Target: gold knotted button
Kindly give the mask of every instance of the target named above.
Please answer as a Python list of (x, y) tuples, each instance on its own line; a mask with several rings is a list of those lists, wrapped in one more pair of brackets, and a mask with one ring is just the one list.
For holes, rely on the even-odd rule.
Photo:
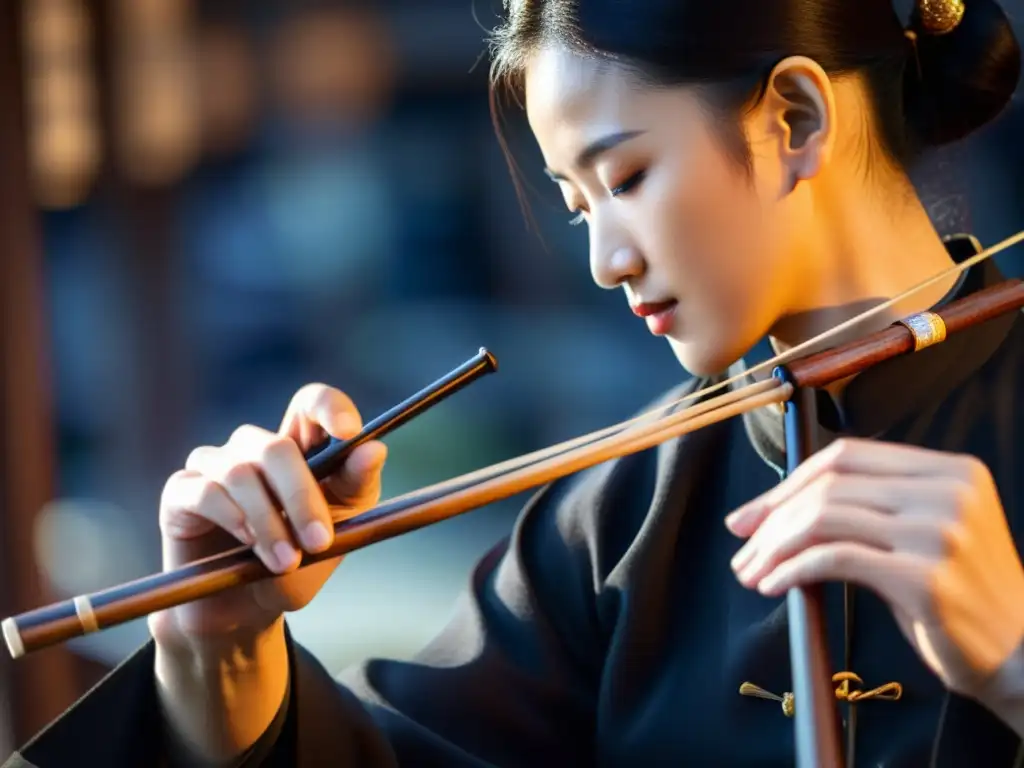
[(846, 701), (852, 704), (860, 701), (873, 699), (894, 701), (900, 699), (902, 695), (902, 685), (896, 682), (890, 682), (870, 690), (851, 690), (849, 684), (853, 683), (860, 687), (864, 686), (863, 680), (853, 672), (840, 672), (832, 676), (832, 682), (840, 684), (835, 689), (836, 698), (841, 701)]
[[(832, 682), (837, 685), (834, 691), (837, 700), (854, 704), (867, 700), (899, 700), (902, 695), (902, 685), (896, 682), (890, 682), (869, 690), (863, 690), (863, 680), (853, 672), (839, 672), (832, 676)], [(795, 712), (795, 698), (793, 692), (786, 692), (781, 695), (773, 693), (750, 682), (743, 682), (738, 690), (740, 695), (779, 702), (786, 717), (793, 717)], [(851, 689), (851, 683), (857, 688)]]
[(745, 682), (740, 685), (739, 691), (740, 695), (775, 701), (780, 703), (785, 716), (790, 718), (794, 716), (795, 708), (795, 702), (793, 692), (787, 692), (782, 695), (777, 695), (749, 682)]

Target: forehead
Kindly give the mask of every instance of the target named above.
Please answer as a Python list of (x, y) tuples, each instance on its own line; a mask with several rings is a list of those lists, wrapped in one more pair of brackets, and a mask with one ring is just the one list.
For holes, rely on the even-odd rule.
[(580, 148), (598, 138), (614, 133), (641, 130), (657, 135), (669, 131), (676, 140), (685, 126), (692, 126), (701, 115), (699, 105), (687, 88), (664, 88), (647, 85), (626, 69), (552, 46), (543, 48), (531, 57), (524, 74), (526, 109), (529, 122), (550, 167), (567, 167)]
[(604, 129), (616, 129), (638, 99), (639, 85), (621, 69), (573, 53), (561, 47), (548, 46), (541, 49), (531, 57), (525, 71), (526, 110), (531, 126), (538, 135), (551, 133), (551, 129), (586, 126), (595, 123), (605, 123)]

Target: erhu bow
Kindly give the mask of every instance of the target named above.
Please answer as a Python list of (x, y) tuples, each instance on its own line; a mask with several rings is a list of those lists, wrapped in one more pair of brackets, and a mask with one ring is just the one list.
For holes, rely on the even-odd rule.
[[(361, 515), (335, 523), (335, 541), (325, 553), (303, 554), (301, 568), (433, 524), (606, 461), (653, 447), (668, 440), (766, 405), (784, 404), (788, 471), (792, 472), (814, 449), (807, 440), (814, 410), (804, 406), (813, 390), (853, 375), (897, 355), (916, 352), (962, 330), (1024, 306), (1024, 282), (1012, 279), (930, 312), (918, 314), (855, 341), (801, 357), (916, 294), (1024, 240), (1023, 231), (838, 326), (738, 375), (606, 429), (380, 503)], [(244, 545), (182, 567), (14, 616), (2, 621), (2, 634), (14, 659), (37, 650), (275, 575)], [(800, 768), (838, 768), (842, 765), (837, 715), (831, 681), (821, 599), (818, 589), (795, 588), (787, 596), (794, 697), (797, 763)], [(486, 349), (432, 385), (366, 425), (358, 436), (346, 441), (331, 440), (307, 453), (307, 461), (319, 480), (336, 470), (355, 446), (379, 438), (496, 367), (495, 358)], [(713, 397), (709, 396), (754, 374), (773, 368), (773, 377)], [(692, 400), (693, 404), (676, 412), (677, 407)]]

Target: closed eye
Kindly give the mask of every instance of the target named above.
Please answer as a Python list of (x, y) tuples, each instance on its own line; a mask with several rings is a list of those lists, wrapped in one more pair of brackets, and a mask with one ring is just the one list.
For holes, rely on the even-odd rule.
[(610, 190), (613, 197), (616, 197), (634, 190), (644, 179), (646, 171), (642, 170), (635, 173), (619, 185)]
[[(646, 171), (642, 170), (635, 173), (619, 185), (609, 191), (614, 198), (634, 190), (642, 182), (645, 177)], [(575, 215), (568, 223), (572, 226), (577, 226), (585, 222), (585, 212), (581, 211), (575, 211)]]

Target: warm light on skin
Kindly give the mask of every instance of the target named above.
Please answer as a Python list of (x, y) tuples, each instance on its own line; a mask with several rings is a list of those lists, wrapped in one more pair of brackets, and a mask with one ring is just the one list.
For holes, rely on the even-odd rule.
[[(689, 88), (650, 88), (624, 71), (550, 46), (534, 54), (525, 72), (526, 109), (548, 169), (555, 175), (570, 210), (584, 212), (590, 235), (590, 263), (594, 281), (605, 288), (623, 287), (630, 302), (678, 299), (677, 320), (667, 339), (683, 366), (695, 374), (719, 373), (769, 333), (778, 348), (790, 347), (937, 273), (952, 262), (909, 182), (877, 149), (861, 84), (854, 77), (833, 81), (811, 60), (794, 56), (775, 67), (765, 97), (741, 117), (752, 156), (752, 172), (746, 171), (720, 138), (721, 128)], [(954, 277), (875, 321), (879, 327), (932, 305), (951, 287)], [(576, 163), (582, 150), (597, 140), (624, 132), (632, 135), (595, 156), (583, 168)]]

